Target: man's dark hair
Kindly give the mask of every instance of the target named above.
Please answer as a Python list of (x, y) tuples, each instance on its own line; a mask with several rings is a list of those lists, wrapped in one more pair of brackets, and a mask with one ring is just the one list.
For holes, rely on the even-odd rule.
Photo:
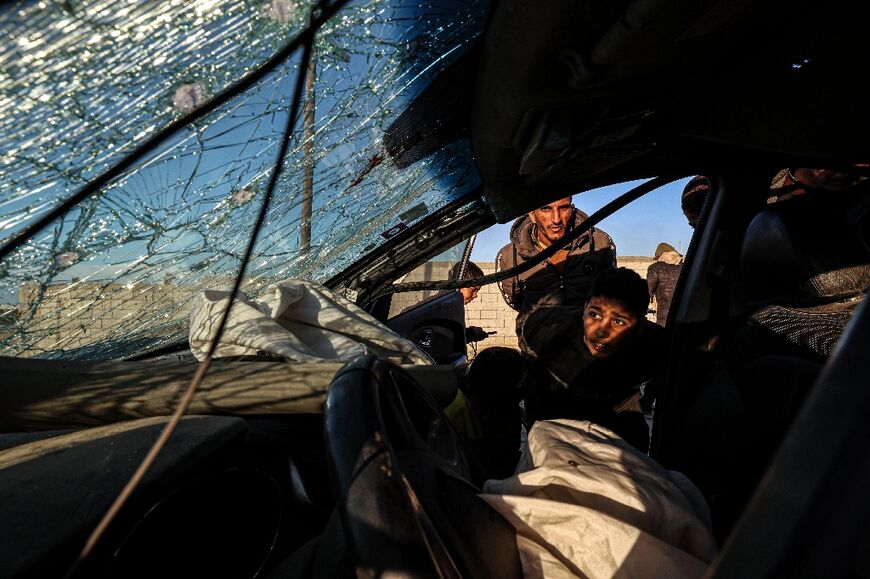
[[(468, 261), (463, 272), (461, 279), (471, 279), (483, 277), (485, 275), (481, 268), (474, 263), (475, 262)], [(452, 267), (450, 275), (450, 279), (453, 280), (459, 279), (458, 274), (462, 264), (463, 263), (459, 262)]]
[(600, 273), (593, 281), (588, 295), (589, 299), (596, 297), (604, 297), (617, 301), (622, 304), (640, 320), (645, 319), (649, 302), (648, 285), (639, 274), (632, 270), (624, 267), (606, 270)]

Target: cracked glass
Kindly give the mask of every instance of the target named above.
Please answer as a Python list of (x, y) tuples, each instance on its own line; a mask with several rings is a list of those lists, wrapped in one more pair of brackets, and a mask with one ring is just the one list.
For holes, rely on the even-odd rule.
[[(306, 74), (306, 91), (281, 174), (241, 289), (253, 297), (268, 284), (293, 276), (323, 282), (428, 214), (471, 193), (480, 185), (466, 132), (431, 129), (425, 118), (434, 106), (413, 107), (430, 85), (468, 53), (483, 27), (487, 6), (482, 2), (361, 1), (348, 3), (317, 31), (311, 65), (301, 70), (299, 49), (258, 82), (216, 110), (175, 131), (120, 176), (40, 230), (0, 262), (0, 355), (113, 360), (185, 341), (191, 300), (203, 289), (230, 286), (239, 269), (281, 141), (297, 77)], [(300, 34), (311, 17), (312, 3), (287, 0), (258, 1), (218, 0), (151, 2), (104, 0), (7, 2), (0, 10), (0, 124), (0, 242), (8, 241), (153, 135), (251, 72)]]

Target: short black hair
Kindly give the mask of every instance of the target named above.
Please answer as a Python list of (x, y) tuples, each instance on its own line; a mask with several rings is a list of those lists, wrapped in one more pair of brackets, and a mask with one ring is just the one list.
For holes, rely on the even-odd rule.
[(649, 296), (647, 283), (636, 271), (623, 267), (604, 270), (594, 278), (589, 291), (588, 299), (595, 297), (605, 297), (617, 301), (622, 304), (640, 320), (645, 319), (649, 303)]
[(450, 271), (450, 280), (462, 279), (463, 280), (483, 277), (485, 275), (481, 268), (471, 261), (468, 261), (460, 279), (458, 275), (463, 262), (457, 262)]

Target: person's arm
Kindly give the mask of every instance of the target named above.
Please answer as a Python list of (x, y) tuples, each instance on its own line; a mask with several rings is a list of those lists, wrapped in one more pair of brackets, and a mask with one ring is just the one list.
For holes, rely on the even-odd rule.
[[(516, 311), (519, 311), (522, 301), (522, 286), (518, 282), (517, 277), (513, 276), (498, 282), (498, 286), (507, 305)], [(517, 262), (513, 257), (515, 252), (513, 244), (508, 244), (499, 251), (496, 257), (496, 273), (512, 268)]]
[(481, 327), (473, 326), (468, 326), (465, 330), (466, 343), (478, 342), (488, 338), (491, 334), (495, 334), (495, 332), (488, 332)]

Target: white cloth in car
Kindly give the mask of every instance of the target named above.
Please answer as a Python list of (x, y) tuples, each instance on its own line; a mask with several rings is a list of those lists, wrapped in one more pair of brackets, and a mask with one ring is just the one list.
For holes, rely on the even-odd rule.
[(716, 551), (716, 544), (709, 527), (709, 513), (698, 489), (684, 476), (668, 471), (624, 441), (613, 432), (587, 421), (555, 420), (536, 422), (529, 434), (528, 447), (514, 477), (486, 482), (481, 496), (517, 529), (517, 541), (525, 576), (554, 578), (573, 577), (605, 578), (626, 577), (674, 579), (702, 576)]
[[(223, 335), (215, 353), (217, 357), (252, 355), (263, 352), (298, 362), (349, 361), (361, 354), (375, 354), (402, 364), (432, 364), (431, 358), (410, 341), (400, 336), (351, 302), (317, 283), (298, 279), (289, 279), (267, 287), (255, 301), (243, 294), (234, 303)], [(192, 311), (189, 337), (191, 350), (196, 359), (204, 359), (217, 330), (220, 318), (230, 301), (230, 290), (204, 290), (200, 295)]]

